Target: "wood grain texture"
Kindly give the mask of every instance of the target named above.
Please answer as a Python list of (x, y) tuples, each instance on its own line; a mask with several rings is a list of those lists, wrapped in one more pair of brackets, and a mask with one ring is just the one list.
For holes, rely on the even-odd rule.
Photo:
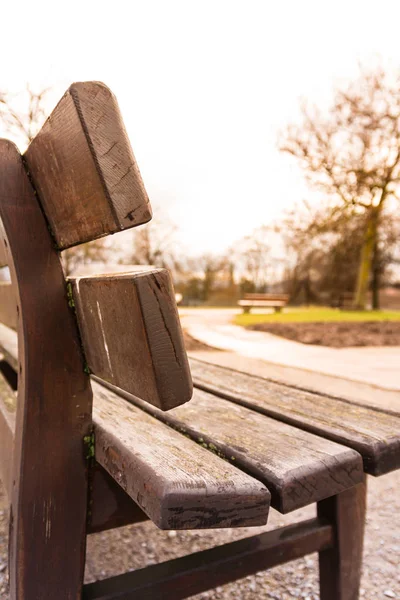
[(197, 386), (272, 417), (353, 448), (362, 455), (365, 472), (376, 476), (400, 468), (400, 417), (354, 403), (302, 390), (236, 371), (192, 359), (190, 363), (194, 381)]
[(94, 393), (93, 416), (96, 444), (96, 459), (116, 480), (121, 486), (139, 505), (158, 527), (165, 529), (186, 529), (247, 526), (267, 523), (270, 494), (264, 485), (152, 417), (93, 380), (92, 384)]
[(17, 329), (18, 319), (18, 312), (15, 293), (13, 286), (10, 282), (0, 281), (0, 321), (8, 327), (13, 329)]
[(4, 485), (8, 498), (11, 499), (11, 492), (13, 457), (13, 451), (15, 424), (16, 400), (16, 394), (11, 388), (1, 374), (0, 375), (0, 464), (0, 477)]
[(170, 275), (164, 268), (130, 273), (71, 279), (75, 306), (87, 363), (92, 373), (166, 411), (191, 399), (192, 393), (192, 382)]
[(298, 523), (226, 544), (132, 572), (86, 585), (83, 592), (83, 600), (108, 600), (140, 598), (142, 600), (181, 600), (230, 582), (303, 556), (312, 552), (324, 549), (332, 545), (332, 527), (316, 519)]
[(335, 497), (323, 501), (318, 504), (318, 516), (329, 521), (333, 525), (335, 543), (332, 548), (321, 550), (319, 554), (320, 580), (320, 600), (358, 600), (359, 595), (363, 550), (363, 546), (366, 512), (366, 477), (360, 484)]
[(25, 160), (58, 247), (62, 249), (145, 223), (151, 219), (151, 208), (123, 123), (115, 96), (105, 85), (99, 82), (75, 83), (69, 88), (26, 151)]
[(12, 600), (77, 599), (83, 577), (87, 502), (87, 470), (83, 442), (91, 427), (91, 393), (89, 379), (84, 373), (80, 344), (73, 314), (68, 305), (64, 278), (58, 254), (55, 250), (45, 221), (17, 148), (9, 141), (3, 139), (0, 143), (0, 214), (7, 236), (12, 257), (11, 275), (16, 291), (20, 315), (18, 331), (19, 351), (18, 373), (19, 377), (13, 464), (13, 481), (10, 525), (10, 583)]
[(360, 482), (363, 477), (362, 459), (358, 453), (345, 447), (296, 428), (197, 389), (195, 389), (191, 402), (165, 413), (125, 392), (119, 391), (120, 395), (165, 423), (191, 437), (210, 451), (223, 457), (236, 466), (264, 483), (271, 492), (271, 505), (281, 512), (286, 513), (338, 493)]

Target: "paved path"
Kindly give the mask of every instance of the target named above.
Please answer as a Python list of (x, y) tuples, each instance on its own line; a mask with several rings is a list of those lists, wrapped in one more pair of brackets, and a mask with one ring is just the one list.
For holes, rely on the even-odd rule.
[[(251, 331), (232, 324), (232, 320), (237, 311), (236, 309), (180, 309), (183, 325), (192, 337), (219, 350), (228, 350), (241, 357), (269, 363), (269, 370), (274, 365), (281, 370), (286, 368), (286, 376), (293, 375), (297, 381), (301, 374), (302, 381), (307, 381), (307, 372), (313, 373), (313, 382), (319, 374), (326, 385), (328, 375), (335, 390), (346, 384), (339, 380), (358, 382), (368, 388), (375, 387), (375, 393), (380, 390), (389, 392), (396, 400), (399, 408), (400, 377), (399, 373), (400, 357), (400, 347), (367, 347), (338, 349), (304, 344), (289, 340), (264, 332)], [(240, 368), (237, 356), (235, 365)], [(270, 372), (264, 376), (271, 376)], [(217, 361), (221, 364), (221, 358)]]

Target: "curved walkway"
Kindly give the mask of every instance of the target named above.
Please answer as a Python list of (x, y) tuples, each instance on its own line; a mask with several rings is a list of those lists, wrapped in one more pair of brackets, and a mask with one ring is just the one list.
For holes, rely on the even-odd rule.
[(400, 347), (375, 347), (333, 348), (303, 344), (263, 332), (252, 331), (232, 324), (232, 320), (238, 309), (198, 309), (182, 308), (180, 312), (183, 325), (192, 337), (216, 349), (230, 351), (240, 356), (267, 362), (271, 365), (297, 370), (297, 380), (301, 373), (301, 380), (307, 380), (307, 371), (314, 381), (316, 373), (336, 379), (336, 387), (340, 386), (340, 380), (356, 382), (375, 387), (375, 393), (380, 390), (395, 393), (396, 403), (400, 408), (400, 377), (399, 373), (400, 357)]

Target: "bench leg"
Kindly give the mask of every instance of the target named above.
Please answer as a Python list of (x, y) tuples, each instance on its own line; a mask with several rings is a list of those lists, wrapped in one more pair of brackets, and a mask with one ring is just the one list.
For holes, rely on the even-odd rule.
[(335, 544), (332, 548), (319, 552), (320, 588), (320, 600), (357, 600), (359, 596), (366, 508), (366, 479), (364, 475), (364, 481), (356, 486), (338, 495), (317, 503), (318, 517), (326, 518), (333, 524), (335, 533)]
[(250, 307), (244, 307), (243, 310), (243, 314), (249, 314), (250, 312)]

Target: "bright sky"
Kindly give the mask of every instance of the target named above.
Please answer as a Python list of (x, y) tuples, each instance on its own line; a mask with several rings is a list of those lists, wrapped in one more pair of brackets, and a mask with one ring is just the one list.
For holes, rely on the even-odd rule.
[(155, 206), (162, 206), (179, 228), (183, 247), (190, 252), (221, 251), (257, 226), (271, 222), (287, 207), (307, 196), (307, 189), (296, 166), (276, 149), (277, 133), (286, 123), (297, 118), (300, 96), (322, 103), (329, 101), (334, 83), (357, 74), (357, 61), (368, 63), (378, 55), (388, 64), (400, 65), (399, 25), (400, 21), (400, 3), (396, 0), (323, 0), (283, 0), (276, 2), (265, 0), (109, 0), (56, 2), (43, 0), (24, 1), (2, 4), (1, 24), (2, 56), (0, 88), (15, 92), (23, 88), (28, 80), (36, 87), (54, 85), (56, 102), (72, 81), (95, 79), (104, 81), (117, 95), (136, 157), (150, 198)]

